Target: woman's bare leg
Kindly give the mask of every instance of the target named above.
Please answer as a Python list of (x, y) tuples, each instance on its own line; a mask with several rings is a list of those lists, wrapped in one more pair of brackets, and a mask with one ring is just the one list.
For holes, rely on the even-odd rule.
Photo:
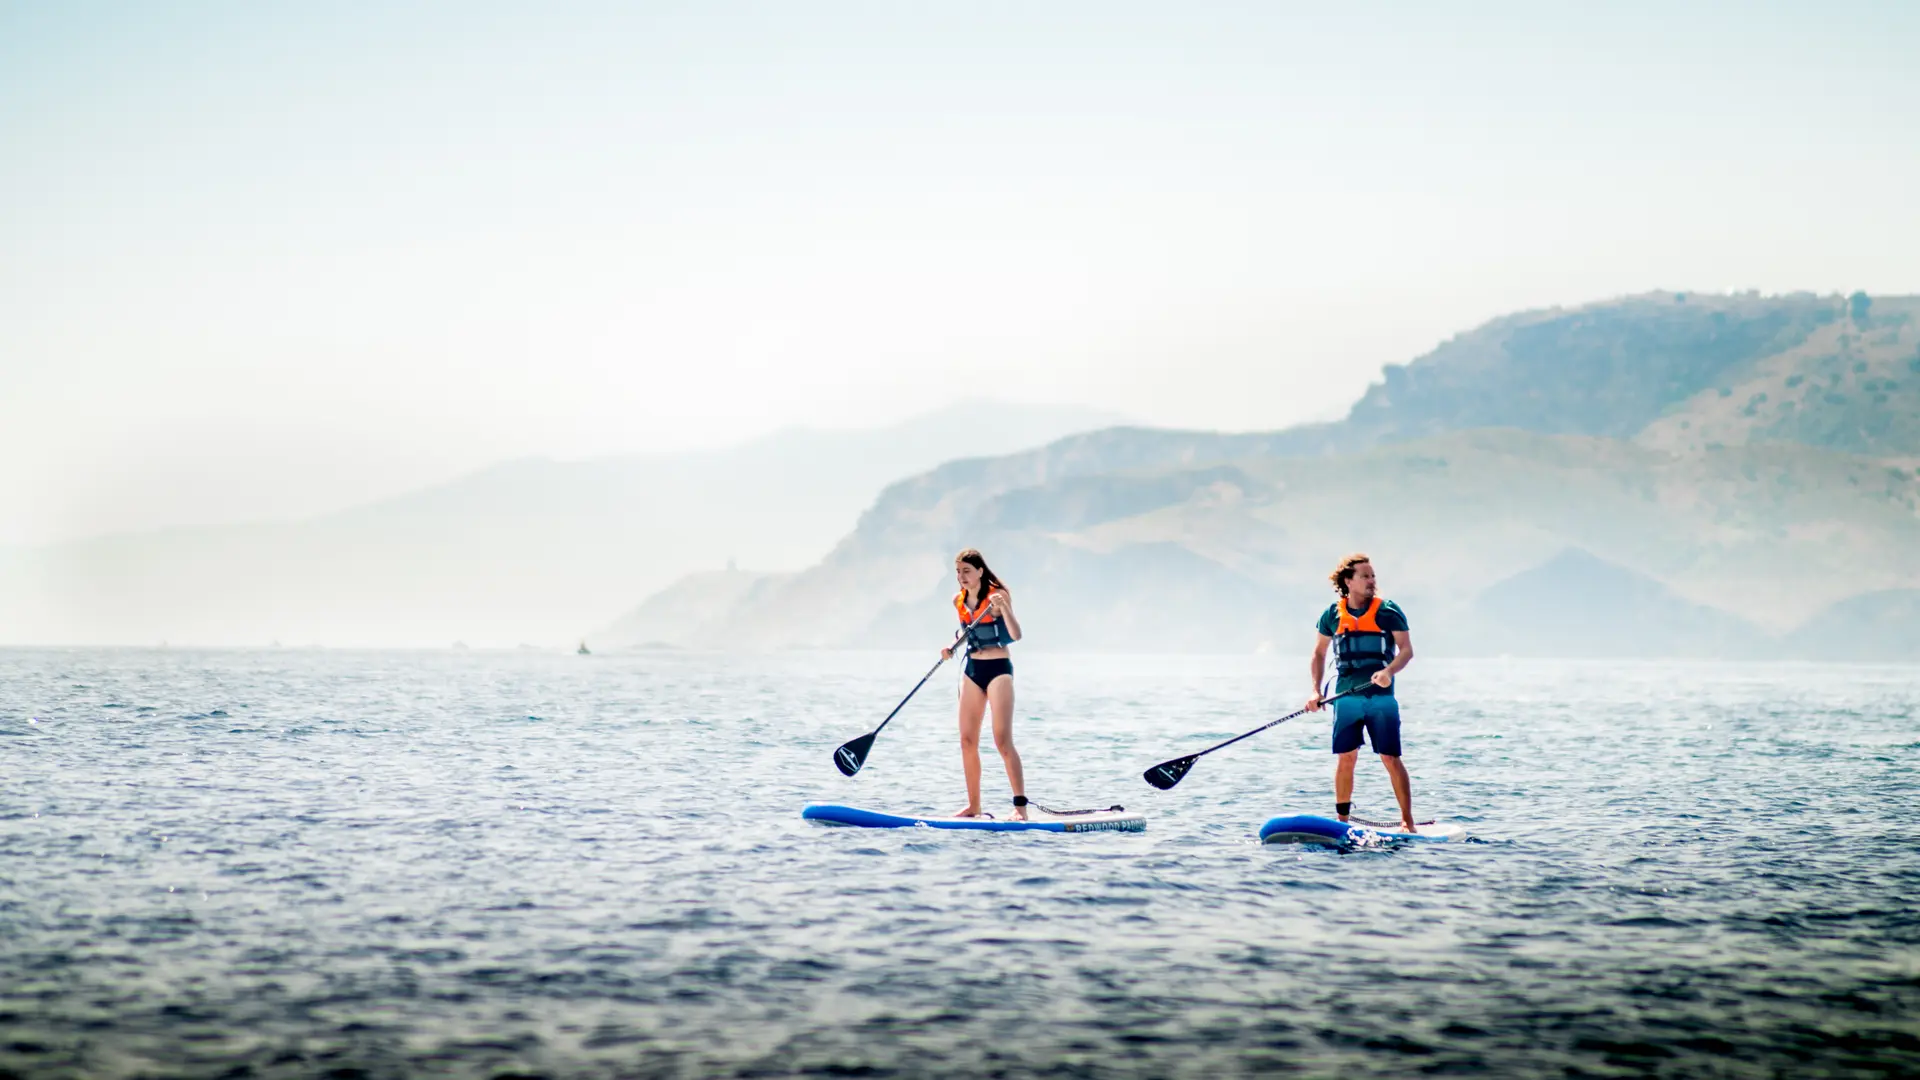
[[(992, 704), (993, 723), (992, 730), (996, 748), (1003, 760), (1013, 795), (1025, 796), (1023, 765), (1014, 744), (1012, 728), (1013, 724), (1014, 690), (1012, 677), (1001, 675), (991, 681), (986, 696)], [(1025, 820), (1028, 815), (1024, 807), (1016, 807), (1014, 811), (1016, 819)], [(977, 797), (977, 761), (973, 794)], [(975, 729), (977, 742), (978, 720)]]
[(989, 697), (969, 678), (962, 678), (961, 685), (958, 721), (963, 769), (969, 804), (954, 816), (965, 817), (978, 816), (981, 810), (981, 765), (979, 753), (980, 732)]

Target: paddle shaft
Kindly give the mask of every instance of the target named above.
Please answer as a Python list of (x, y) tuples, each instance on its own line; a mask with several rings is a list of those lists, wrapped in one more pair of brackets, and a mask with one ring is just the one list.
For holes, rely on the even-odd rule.
[[(1310, 711), (1306, 707), (1247, 732), (1186, 757), (1196, 758), (1226, 747), (1298, 717)], [(1364, 688), (1358, 687), (1320, 699), (1322, 705), (1333, 701)]]
[(975, 618), (957, 633), (947, 655), (943, 655), (873, 731), (872, 735), (876, 737), (949, 658), (950, 650), (959, 647), (959, 643), (966, 633), (981, 621), (991, 609), (983, 609)]

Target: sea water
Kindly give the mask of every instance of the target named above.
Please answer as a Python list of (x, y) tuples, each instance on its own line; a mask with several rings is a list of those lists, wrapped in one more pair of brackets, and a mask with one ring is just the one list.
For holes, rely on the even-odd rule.
[[(1400, 686), (1417, 813), (1466, 823), (1477, 840), (1352, 853), (1254, 842), (1268, 816), (1332, 810), (1326, 716), (1304, 717), (1205, 759), (1171, 792), (1150, 790), (1141, 771), (1295, 709), (1308, 683), (1300, 658), (1083, 657), (1020, 652), (1016, 732), (1032, 797), (1065, 808), (1121, 804), (1149, 815), (1144, 835), (838, 830), (800, 821), (809, 801), (938, 814), (963, 805), (950, 664), (883, 733), (858, 778), (840, 777), (830, 751), (876, 724), (934, 658), (929, 654), (722, 655), (128, 650), (0, 651), (0, 1076), (1229, 1076), (1273, 1073), (1780, 1076), (1920, 1074), (1920, 667), (1417, 661)], [(1356, 812), (1389, 820), (1395, 812), (1383, 770), (1363, 752)], [(987, 806), (1005, 814), (1008, 784), (987, 739)]]

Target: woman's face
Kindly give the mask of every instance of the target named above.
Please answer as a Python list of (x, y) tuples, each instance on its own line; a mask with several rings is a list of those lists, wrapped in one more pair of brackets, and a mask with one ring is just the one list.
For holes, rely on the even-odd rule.
[(957, 580), (962, 589), (971, 593), (976, 591), (982, 576), (982, 570), (963, 560), (957, 560), (955, 566)]

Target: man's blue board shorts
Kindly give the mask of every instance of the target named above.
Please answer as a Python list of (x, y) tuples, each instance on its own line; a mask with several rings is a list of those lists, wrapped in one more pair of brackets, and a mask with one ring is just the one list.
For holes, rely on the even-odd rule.
[(1400, 716), (1396, 697), (1390, 693), (1371, 696), (1344, 697), (1332, 703), (1334, 710), (1334, 722), (1332, 734), (1332, 753), (1341, 754), (1359, 749), (1362, 744), (1362, 733), (1377, 755), (1401, 756)]

